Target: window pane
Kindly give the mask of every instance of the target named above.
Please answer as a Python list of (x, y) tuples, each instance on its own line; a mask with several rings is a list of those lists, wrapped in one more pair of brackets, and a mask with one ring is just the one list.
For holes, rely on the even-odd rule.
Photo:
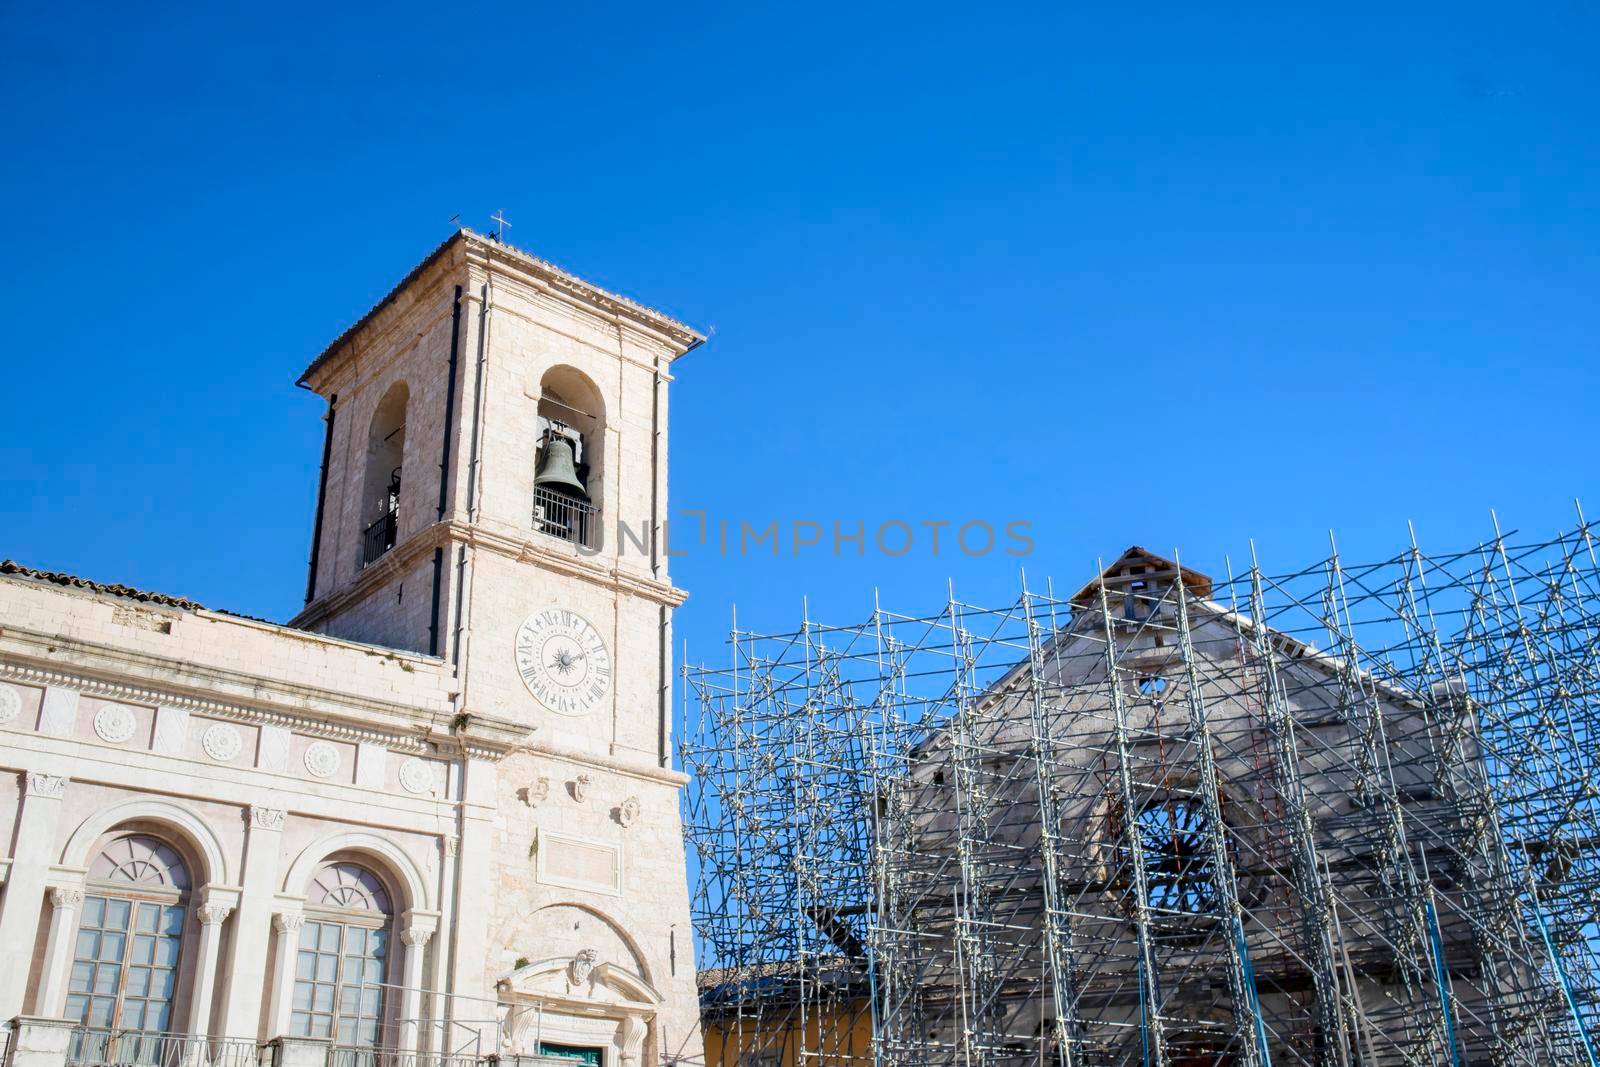
[(128, 978), (125, 988), (126, 995), (134, 997), (143, 997), (148, 995), (150, 987), (150, 970), (145, 967), (131, 967), (128, 973)]
[(87, 1020), (89, 1026), (104, 1027), (110, 1025), (111, 1018), (114, 1001), (108, 998), (95, 997), (91, 1000)]
[(300, 931), (300, 948), (313, 950), (317, 947), (320, 924), (313, 922), (306, 922)]
[(101, 936), (99, 958), (104, 961), (121, 962), (123, 955), (125, 935), (120, 933), (108, 932)]
[(332, 955), (319, 955), (317, 959), (316, 977), (319, 982), (333, 982), (336, 977), (337, 957)]
[(106, 901), (105, 918), (103, 926), (109, 929), (123, 930), (127, 929), (131, 908), (131, 902), (126, 900), (111, 898)]
[(98, 995), (115, 996), (120, 972), (120, 968), (113, 966), (101, 965), (98, 969), (94, 982), (92, 991)]
[(85, 902), (82, 920), (82, 924), (87, 927), (101, 927), (105, 906), (105, 899), (101, 897), (89, 896)]
[(334, 1001), (335, 987), (330, 984), (319, 984), (314, 987), (313, 1001), (312, 1006), (314, 1010), (321, 1012), (331, 1012), (334, 1007)]
[(341, 927), (333, 923), (320, 924), (321, 928), (321, 934), (319, 948), (325, 952), (337, 952), (339, 948), (339, 936)]
[(183, 927), (184, 913), (183, 908), (172, 906), (164, 909), (161, 926), (162, 932), (172, 936), (181, 935)]
[(163, 937), (155, 943), (154, 963), (159, 966), (166, 967), (172, 967), (176, 966), (178, 959), (179, 942), (174, 938)]
[(69, 987), (69, 991), (76, 993), (87, 993), (90, 989), (95, 965), (85, 962), (75, 962), (72, 969)]
[(146, 904), (141, 904), (138, 909), (135, 925), (136, 930), (143, 933), (152, 933), (156, 931), (162, 908), (158, 905)]
[(169, 1000), (173, 994), (175, 986), (175, 970), (163, 970), (155, 973), (152, 983), (152, 990), (151, 995)]

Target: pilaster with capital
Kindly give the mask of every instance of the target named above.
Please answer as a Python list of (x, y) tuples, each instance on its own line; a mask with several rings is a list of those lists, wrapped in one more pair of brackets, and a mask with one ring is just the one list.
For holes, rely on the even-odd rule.
[(280, 899), (280, 910), (273, 914), (272, 925), (276, 941), (274, 957), (274, 981), (268, 1017), (269, 1035), (275, 1039), (289, 1034), (292, 999), (295, 977), (295, 960), (301, 931), (305, 920), (297, 905), (290, 908)]
[(200, 927), (200, 940), (197, 954), (198, 968), (191, 998), (188, 1033), (197, 1036), (210, 1036), (213, 999), (222, 926), (234, 909), (233, 904), (235, 898), (209, 892), (195, 913)]
[(411, 911), (406, 913), (401, 939), (405, 947), (404, 964), (404, 982), (402, 1000), (400, 1046), (403, 1051), (416, 1051), (417, 1045), (426, 948), (437, 926), (438, 918), (437, 913), (422, 913)]
[(4, 828), (12, 837), (14, 849), (0, 905), (0, 1019), (12, 1019), (23, 1012), (40, 914), (44, 906), (51, 865), (55, 858), (60, 810), (69, 779), (62, 776), (26, 771), (21, 775), (21, 797), (14, 826)]
[(36, 1013), (44, 1016), (57, 1017), (64, 1011), (67, 979), (71, 964), (71, 953), (77, 932), (78, 918), (85, 896), (81, 882), (68, 882), (50, 886), (49, 899), (52, 908), (47, 937), (43, 969), (40, 979)]
[(266, 798), (266, 803), (250, 805), (244, 814), (246, 833), (238, 915), (234, 921), (224, 988), (222, 1030), (225, 1037), (255, 1039), (259, 1029), (262, 991), (267, 988), (267, 964), (275, 903), (274, 891), (280, 875), (282, 833), (289, 813), (272, 798)]

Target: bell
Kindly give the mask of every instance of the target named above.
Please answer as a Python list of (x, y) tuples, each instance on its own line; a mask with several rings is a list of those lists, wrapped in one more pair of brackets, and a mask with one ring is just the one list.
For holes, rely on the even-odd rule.
[(587, 493), (584, 485), (577, 475), (574, 460), (573, 442), (565, 436), (552, 435), (547, 438), (539, 457), (535, 480), (535, 487), (559, 490), (587, 499)]

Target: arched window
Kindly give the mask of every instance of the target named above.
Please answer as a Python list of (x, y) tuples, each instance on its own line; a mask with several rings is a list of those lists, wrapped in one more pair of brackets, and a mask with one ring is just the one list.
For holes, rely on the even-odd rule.
[(537, 413), (538, 435), (534, 460), (534, 528), (543, 533), (587, 547), (593, 547), (600, 535), (598, 517), (603, 485), (605, 436), (602, 398), (591, 381), (572, 367), (552, 367), (542, 378)]
[(116, 837), (97, 854), (90, 867), (72, 967), (66, 1009), (67, 1018), (88, 1027), (142, 1031), (168, 1031), (171, 1027), (190, 884), (187, 868), (177, 852), (159, 839), (141, 833)]
[(1138, 840), (1143, 851), (1147, 892), (1147, 905), (1164, 913), (1183, 915), (1211, 915), (1217, 911), (1219, 895), (1211, 838), (1215, 830), (1201, 797), (1170, 795), (1152, 800), (1136, 817)]
[(393, 548), (397, 540), (399, 504), (402, 479), (408, 388), (403, 381), (391, 386), (379, 402), (371, 421), (362, 496), (363, 545), (362, 566), (369, 564)]
[(305, 921), (301, 929), (290, 1029), (294, 1036), (330, 1039), (338, 1046), (369, 1049), (379, 1045), (383, 1027), (392, 915), (390, 897), (376, 874), (351, 861), (331, 861), (318, 870), (308, 889)]

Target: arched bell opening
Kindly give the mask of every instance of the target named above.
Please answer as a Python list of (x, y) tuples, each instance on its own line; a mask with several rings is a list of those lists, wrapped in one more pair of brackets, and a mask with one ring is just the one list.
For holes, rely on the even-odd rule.
[(535, 460), (533, 526), (540, 532), (587, 548), (597, 543), (604, 481), (605, 424), (602, 398), (591, 380), (572, 367), (560, 366), (548, 370), (541, 380), (537, 414), (537, 440)]
[(370, 425), (361, 501), (363, 538), (362, 567), (372, 563), (394, 547), (398, 539), (398, 524), (401, 493), (406, 421), (409, 392), (405, 382), (395, 382), (379, 401)]

